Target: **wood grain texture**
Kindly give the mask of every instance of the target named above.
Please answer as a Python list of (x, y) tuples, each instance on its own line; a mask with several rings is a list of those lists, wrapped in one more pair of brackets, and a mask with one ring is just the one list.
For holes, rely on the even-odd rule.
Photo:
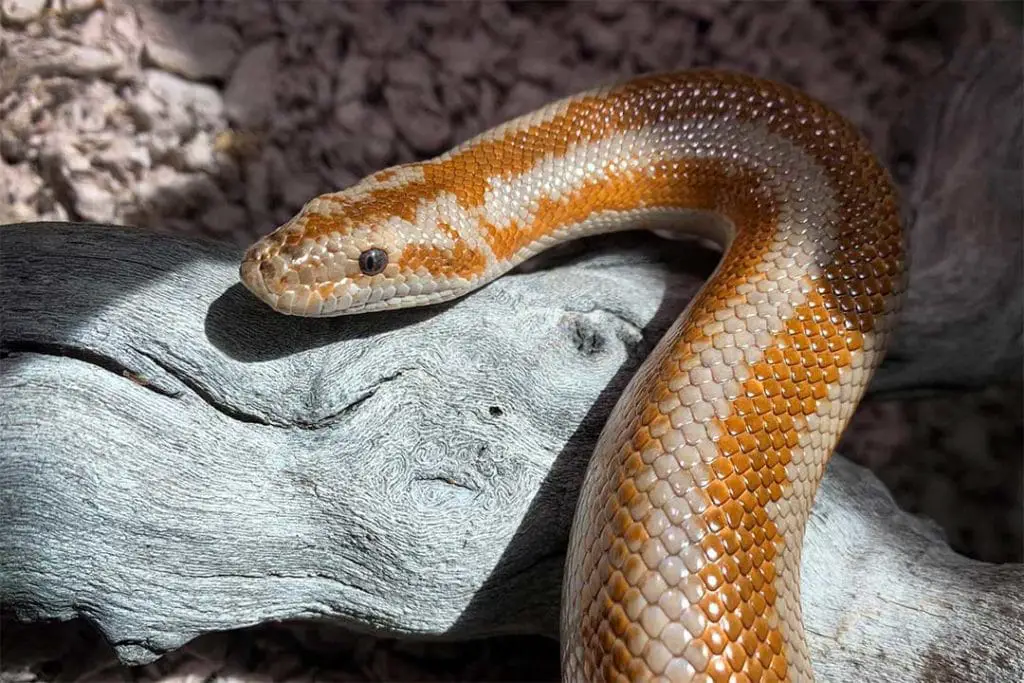
[[(452, 306), (357, 318), (298, 320), (270, 316), (234, 282), (238, 250), (102, 226), (31, 225), (2, 227), (3, 353), (3, 453), (0, 477), (6, 522), (0, 529), (0, 600), (23, 619), (86, 617), (103, 631), (125, 662), (146, 662), (202, 633), (284, 618), (324, 618), (382, 633), (458, 638), (504, 632), (556, 633), (560, 568), (577, 486), (600, 425), (636, 365), (702, 280), (653, 239), (614, 238), (595, 255), (503, 279)], [(973, 680), (1014, 680), (1024, 674), (1024, 567), (980, 564), (952, 554), (932, 527), (898, 511), (873, 475), (836, 457), (822, 484), (805, 539), (802, 584), (811, 654), (820, 680), (950, 680), (951, 672), (968, 671)]]

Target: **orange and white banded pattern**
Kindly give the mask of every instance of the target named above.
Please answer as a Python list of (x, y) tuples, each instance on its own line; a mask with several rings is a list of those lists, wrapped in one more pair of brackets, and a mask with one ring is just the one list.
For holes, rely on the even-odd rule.
[(334, 315), (434, 303), (466, 294), (552, 244), (593, 233), (652, 227), (700, 233), (721, 241), (725, 253), (715, 273), (635, 375), (605, 425), (582, 487), (568, 552), (562, 599), (562, 661), (566, 681), (808, 681), (814, 679), (800, 617), (800, 559), (804, 528), (823, 469), (884, 351), (904, 289), (905, 247), (893, 184), (860, 135), (843, 118), (796, 90), (751, 76), (714, 71), (694, 71), (646, 77), (562, 100), (480, 135), (438, 158), (380, 171), (349, 189), (314, 198), (295, 218), (250, 248), (241, 267), (241, 278), (254, 294), (281, 312), (299, 315)]

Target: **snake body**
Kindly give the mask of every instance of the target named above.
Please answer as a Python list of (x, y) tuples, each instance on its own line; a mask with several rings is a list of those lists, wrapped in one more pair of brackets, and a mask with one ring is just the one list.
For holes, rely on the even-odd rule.
[(801, 618), (800, 561), (805, 522), (825, 466), (884, 351), (905, 287), (905, 245), (893, 182), (852, 125), (817, 101), (787, 86), (737, 73), (703, 70), (648, 76), (563, 99), (481, 134), (435, 159), (383, 169), (345, 190), (313, 198), (293, 219), (249, 248), (240, 267), (241, 279), (254, 294), (279, 312), (308, 316), (347, 314), (440, 302), (471, 292), (551, 245), (581, 236), (638, 228), (679, 229), (719, 240), (724, 252), (716, 271), (635, 374), (605, 424), (585, 477), (574, 519), (563, 581), (561, 633), (563, 679), (578, 681), (811, 681), (813, 674)]

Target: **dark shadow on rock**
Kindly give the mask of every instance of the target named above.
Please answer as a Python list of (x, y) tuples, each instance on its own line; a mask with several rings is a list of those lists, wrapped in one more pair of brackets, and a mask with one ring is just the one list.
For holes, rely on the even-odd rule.
[(212, 345), (233, 359), (244, 362), (258, 362), (286, 357), (298, 352), (330, 345), (345, 340), (363, 340), (369, 343), (376, 337), (397, 329), (422, 322), (442, 313), (459, 302), (447, 302), (428, 307), (352, 315), (316, 318), (293, 316), (277, 313), (253, 296), (240, 283), (230, 287), (210, 305), (204, 324), (206, 335)]
[[(70, 681), (85, 677), (95, 681), (121, 680), (123, 675), (151, 678), (184, 666), (207, 670), (209, 678), (246, 679), (252, 672), (253, 662), (271, 659), (277, 675), (314, 663), (321, 680), (380, 680), (364, 676), (383, 676), (388, 680), (420, 680), (417, 667), (427, 666), (443, 680), (471, 680), (483, 683), (545, 683), (559, 680), (557, 643), (541, 636), (503, 636), (456, 642), (445, 641), (397, 639), (367, 635), (328, 622), (286, 621), (202, 635), (153, 663), (129, 668), (119, 665), (114, 651), (97, 630), (81, 618), (65, 622), (23, 623), (5, 614), (0, 620), (0, 656), (6, 671), (32, 667), (44, 680)], [(499, 671), (486, 664), (497, 657), (504, 663)]]

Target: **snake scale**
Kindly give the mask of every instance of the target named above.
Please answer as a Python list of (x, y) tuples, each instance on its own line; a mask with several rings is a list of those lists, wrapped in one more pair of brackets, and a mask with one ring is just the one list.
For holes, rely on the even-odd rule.
[(894, 185), (852, 124), (797, 89), (751, 76), (714, 69), (650, 75), (565, 98), (481, 134), (436, 158), (381, 170), (345, 190), (312, 198), (294, 218), (250, 247), (240, 267), (241, 280), (257, 297), (282, 314), (326, 317), (443, 302), (478, 289), (549, 246), (583, 236), (645, 227), (699, 234), (720, 242), (724, 252), (716, 270), (631, 379), (601, 433), (584, 479), (571, 532), (562, 592), (561, 641), (563, 679), (574, 681), (812, 681), (814, 676), (802, 624), (799, 570), (804, 528), (824, 467), (883, 354), (905, 290), (906, 248)]

